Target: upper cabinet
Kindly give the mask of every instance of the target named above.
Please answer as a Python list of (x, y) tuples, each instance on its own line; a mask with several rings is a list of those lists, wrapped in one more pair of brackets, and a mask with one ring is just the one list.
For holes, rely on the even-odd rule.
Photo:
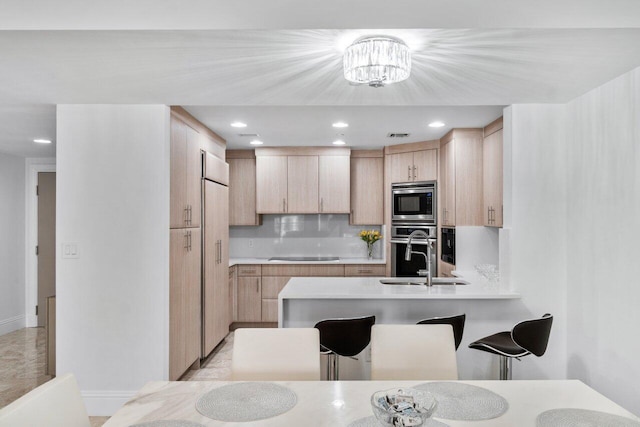
[(295, 213), (300, 214), (325, 213), (350, 213), (350, 149), (343, 149), (304, 147), (306, 148), (272, 148), (256, 149), (256, 209), (259, 214)]
[(287, 181), (288, 171), (288, 165), (287, 156), (256, 156), (256, 203), (257, 213), (272, 214), (283, 213), (287, 213), (287, 191), (288, 185)]
[(484, 207), (483, 211), (484, 217), (483, 225), (494, 227), (502, 227), (503, 223), (503, 118), (501, 117), (484, 128), (483, 157), (483, 193)]
[(355, 225), (382, 225), (384, 222), (384, 212), (383, 208), (384, 200), (384, 159), (382, 150), (363, 150), (359, 151), (353, 151), (350, 159), (351, 167), (351, 207), (350, 224)]
[(419, 151), (398, 153), (389, 155), (389, 159), (391, 183), (437, 180), (438, 174), (438, 160), (437, 149), (429, 149)]
[(229, 165), (229, 198), (230, 226), (256, 226), (261, 224), (261, 217), (257, 214), (256, 205), (256, 160), (253, 150), (231, 150), (227, 152), (227, 162)]
[(441, 152), (440, 156), (441, 172), (439, 189), (440, 197), (440, 214), (439, 223), (446, 226), (467, 225), (482, 225), (484, 218), (482, 213), (483, 203), (483, 129), (454, 129), (441, 139)]
[(350, 184), (351, 180), (350, 173), (351, 175), (350, 155), (337, 155), (335, 156), (319, 156), (319, 190), (320, 204), (319, 208), (320, 213), (350, 213), (351, 198), (350, 195), (351, 191)]
[(223, 160), (225, 153), (225, 142), (217, 135), (206, 128), (180, 107), (171, 107), (171, 112), (170, 195), (170, 228), (184, 228), (199, 227), (201, 223), (201, 188), (202, 166), (202, 153), (209, 153)]
[(320, 212), (319, 209), (319, 161), (318, 156), (308, 156), (288, 156), (287, 159), (288, 180), (287, 178), (288, 198), (287, 212), (292, 213), (299, 213), (303, 214)]
[(196, 227), (200, 225), (200, 205), (199, 180), (201, 157), (201, 153), (196, 131), (172, 114), (171, 119), (170, 195), (171, 202), (170, 215), (170, 228), (177, 228)]

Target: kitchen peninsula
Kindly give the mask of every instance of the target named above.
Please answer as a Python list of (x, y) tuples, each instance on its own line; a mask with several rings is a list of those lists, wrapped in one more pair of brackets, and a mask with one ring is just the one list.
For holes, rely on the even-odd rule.
[[(469, 342), (503, 328), (508, 329), (513, 325), (506, 325), (501, 320), (506, 313), (512, 314), (517, 313), (523, 318), (532, 317), (522, 305), (519, 294), (510, 290), (500, 290), (481, 282), (478, 277), (470, 276), (463, 278), (469, 283), (464, 285), (436, 285), (429, 287), (422, 285), (385, 285), (380, 283), (381, 277), (292, 277), (278, 296), (278, 327), (312, 327), (319, 321), (325, 319), (375, 315), (377, 324), (412, 324), (426, 318), (455, 315), (465, 313), (467, 317), (462, 344), (457, 352), (460, 379), (495, 379), (493, 359), (471, 352), (467, 347)], [(369, 361), (366, 353), (357, 364), (345, 359), (345, 379), (355, 379), (368, 376), (368, 370), (364, 365)]]

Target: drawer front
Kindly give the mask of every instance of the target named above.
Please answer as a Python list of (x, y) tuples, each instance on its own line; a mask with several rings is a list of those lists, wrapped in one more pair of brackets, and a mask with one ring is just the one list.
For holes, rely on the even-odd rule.
[(345, 265), (345, 277), (362, 276), (385, 276), (386, 272), (386, 265), (379, 265), (364, 264), (360, 265)]
[(262, 271), (261, 265), (239, 265), (237, 266), (238, 270), (238, 275), (241, 276), (261, 276), (261, 269)]
[(278, 299), (262, 299), (262, 322), (278, 322)]
[(262, 277), (262, 299), (277, 299), (279, 293), (285, 286), (289, 282), (290, 277), (277, 276), (271, 276), (267, 277)]
[(262, 269), (262, 275), (267, 276), (303, 277), (307, 276), (336, 277), (344, 277), (344, 265), (284, 265), (264, 265)]

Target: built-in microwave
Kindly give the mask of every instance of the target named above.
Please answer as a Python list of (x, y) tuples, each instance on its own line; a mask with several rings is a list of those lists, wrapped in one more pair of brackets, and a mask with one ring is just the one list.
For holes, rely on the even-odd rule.
[(426, 181), (424, 182), (417, 182), (392, 184), (392, 221), (419, 221), (422, 223), (430, 225), (436, 225), (436, 214), (437, 210), (436, 203), (436, 181)]

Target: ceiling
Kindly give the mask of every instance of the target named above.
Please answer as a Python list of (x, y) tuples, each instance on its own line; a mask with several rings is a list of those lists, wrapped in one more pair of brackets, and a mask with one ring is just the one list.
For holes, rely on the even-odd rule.
[(168, 29), (191, 30), (214, 29), (333, 29), (356, 28), (628, 28), (640, 26), (640, 2), (633, 0), (406, 0), (391, 3), (387, 0), (326, 0), (314, 2), (295, 0), (191, 0), (187, 2), (172, 0), (28, 0), (3, 0), (0, 18), (0, 29), (138, 29), (153, 30)]
[[(199, 106), (190, 106), (185, 108), (197, 118), (227, 140), (228, 147), (234, 149), (244, 149), (251, 148), (249, 142), (255, 138), (264, 142), (264, 146), (327, 146), (337, 139), (342, 139), (352, 148), (378, 148), (389, 145), (438, 139), (452, 128), (467, 127), (483, 127), (502, 115), (503, 108), (499, 106), (475, 106), (411, 107), (389, 106), (374, 107), (370, 106), (333, 106), (293, 107), (289, 106), (265, 107), (223, 106), (219, 107)], [(387, 138), (389, 132), (400, 133), (411, 133), (407, 138)], [(348, 122), (349, 128), (333, 129), (332, 124), (339, 121)], [(247, 124), (246, 128), (239, 129), (229, 126), (233, 121), (240, 121)], [(447, 125), (440, 128), (430, 128), (428, 124), (435, 121), (441, 121)], [(239, 133), (258, 133), (259, 137), (241, 137)]]
[[(425, 128), (423, 117), (441, 114), (448, 126), (472, 127), (495, 116), (500, 107), (515, 103), (564, 103), (609, 80), (640, 65), (640, 29), (543, 29), (254, 30), (178, 31), (0, 31), (0, 82), (11, 82), (0, 86), (0, 106), (9, 112), (0, 116), (0, 151), (36, 155), (55, 148), (27, 147), (34, 135), (46, 131), (55, 139), (55, 105), (68, 103), (161, 104), (186, 106), (222, 136), (229, 133), (228, 116), (244, 115), (268, 143), (283, 145), (295, 143), (317, 145), (334, 137), (333, 129), (325, 130), (333, 109), (352, 122), (348, 136), (354, 146), (379, 146), (388, 131), (407, 131), (418, 140), (430, 139), (438, 133)], [(400, 37), (408, 43), (413, 53), (412, 75), (407, 81), (380, 89), (348, 85), (342, 75), (342, 49), (362, 34), (383, 33)], [(231, 146), (247, 143), (230, 133)]]

